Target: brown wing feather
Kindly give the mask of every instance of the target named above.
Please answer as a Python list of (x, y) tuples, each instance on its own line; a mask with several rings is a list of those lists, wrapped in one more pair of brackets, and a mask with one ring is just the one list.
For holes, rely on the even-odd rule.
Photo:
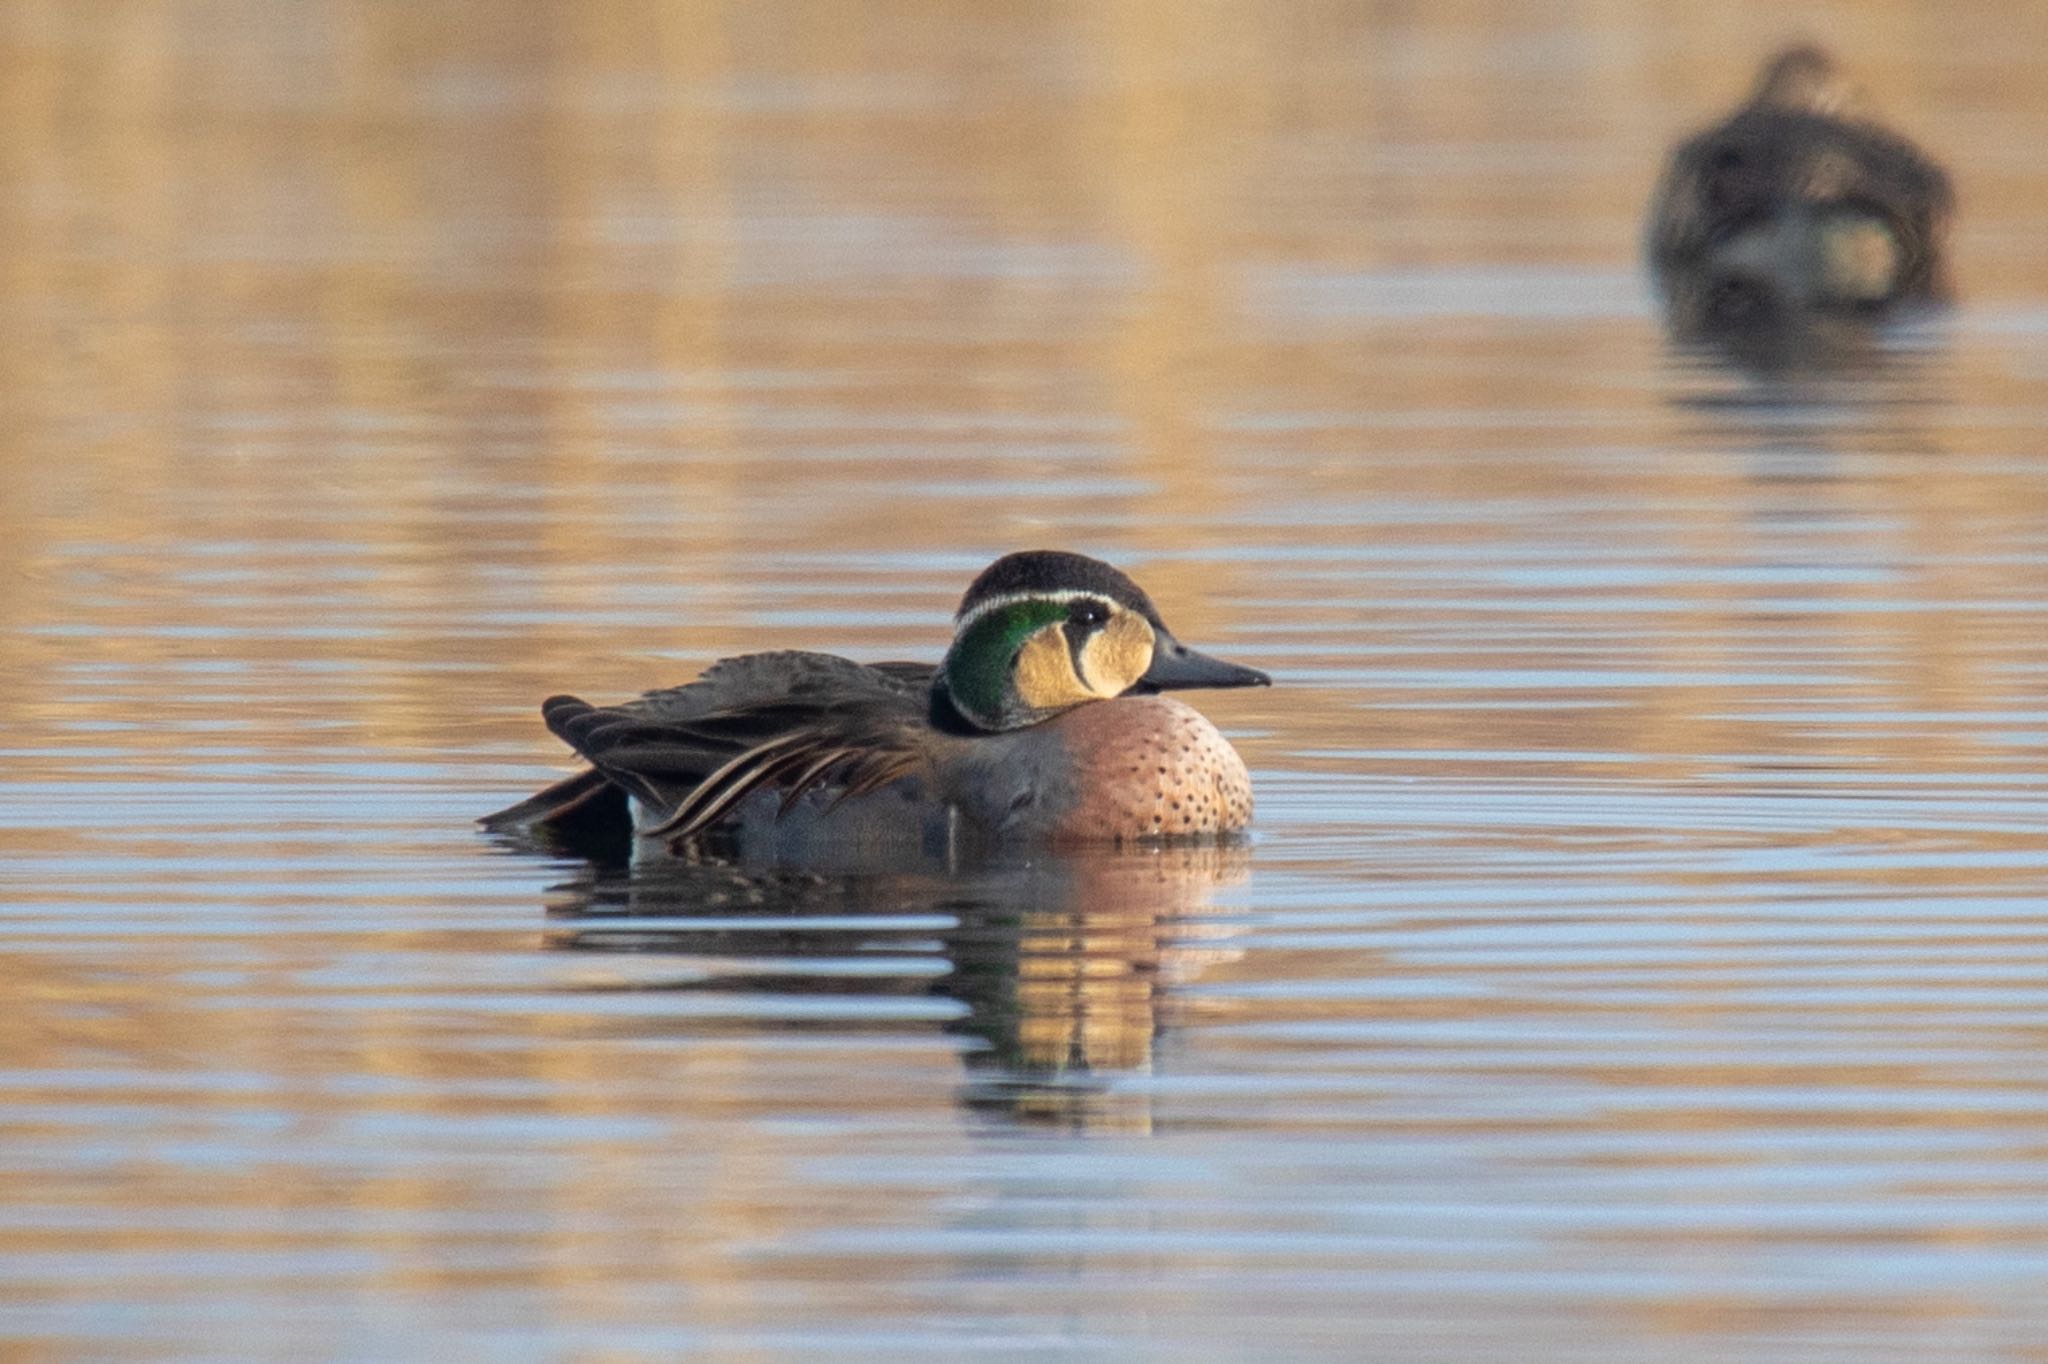
[(680, 841), (710, 828), (747, 796), (767, 785), (783, 790), (780, 813), (787, 813), (808, 791), (838, 787), (833, 803), (874, 791), (898, 779), (924, 772), (928, 759), (924, 748), (902, 729), (850, 734), (821, 728), (783, 736), (745, 751), (700, 782), (663, 822), (645, 832)]
[(785, 735), (746, 750), (706, 776), (688, 792), (666, 819), (646, 831), (651, 834), (685, 837), (710, 825), (748, 794), (807, 762), (806, 743), (815, 742), (816, 735)]

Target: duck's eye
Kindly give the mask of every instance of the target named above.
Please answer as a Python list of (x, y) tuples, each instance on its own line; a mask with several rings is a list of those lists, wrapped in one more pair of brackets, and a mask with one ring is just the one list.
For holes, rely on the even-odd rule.
[(1085, 598), (1077, 598), (1071, 602), (1068, 611), (1068, 619), (1070, 623), (1089, 627), (1101, 625), (1109, 619), (1110, 610), (1107, 604), (1099, 599)]

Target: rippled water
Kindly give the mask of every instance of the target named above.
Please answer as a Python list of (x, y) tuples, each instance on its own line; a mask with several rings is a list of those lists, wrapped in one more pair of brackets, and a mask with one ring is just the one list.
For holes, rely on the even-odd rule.
[[(2035, 15), (1987, 4), (1616, 10), (1132, 5), (997, 14), (981, 6), (109, 4), (0, 7), (0, 467), (0, 972), (0, 1342), (36, 1357), (1359, 1357), (1517, 1360), (2038, 1359), (2048, 1334), (2048, 517), (2048, 94)], [(1247, 755), (1261, 807), (1250, 845), (834, 877), (703, 865), (632, 877), (491, 842), (470, 821), (566, 768), (535, 707), (551, 691), (619, 698), (752, 647), (936, 657), (959, 589), (995, 553), (1042, 542), (1104, 554), (1137, 574), (1187, 641), (1272, 670), (1276, 688), (1196, 697)], [(1667, 354), (1634, 263), (1641, 208), (1666, 143), (1725, 107), (1788, 30), (1830, 39), (1885, 112), (1947, 158), (1961, 190), (1957, 312), (1857, 371), (1774, 385)]]

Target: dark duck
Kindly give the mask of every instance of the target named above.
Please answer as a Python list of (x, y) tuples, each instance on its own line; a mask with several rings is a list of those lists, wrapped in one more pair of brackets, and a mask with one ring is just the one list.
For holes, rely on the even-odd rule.
[(1869, 118), (1827, 54), (1814, 46), (1797, 46), (1766, 62), (1752, 96), (1726, 120), (1681, 142), (1672, 155), (1654, 198), (1647, 249), (1673, 335), (1681, 341), (1788, 343), (1852, 335), (1914, 308), (1941, 302), (1948, 296), (1942, 247), (1954, 200), (1947, 175), (1913, 143)]

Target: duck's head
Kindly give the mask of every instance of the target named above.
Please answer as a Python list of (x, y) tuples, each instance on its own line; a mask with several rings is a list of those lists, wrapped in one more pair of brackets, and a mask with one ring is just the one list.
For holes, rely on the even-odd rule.
[(1125, 574), (1100, 561), (1074, 553), (1041, 550), (1007, 554), (981, 573), (969, 587), (956, 614), (954, 639), (940, 670), (939, 687), (963, 722), (984, 733), (1012, 730), (1043, 721), (1082, 703), (1176, 688), (1212, 688), (1269, 685), (1266, 673), (1208, 657), (1178, 642), (1142, 589)]

